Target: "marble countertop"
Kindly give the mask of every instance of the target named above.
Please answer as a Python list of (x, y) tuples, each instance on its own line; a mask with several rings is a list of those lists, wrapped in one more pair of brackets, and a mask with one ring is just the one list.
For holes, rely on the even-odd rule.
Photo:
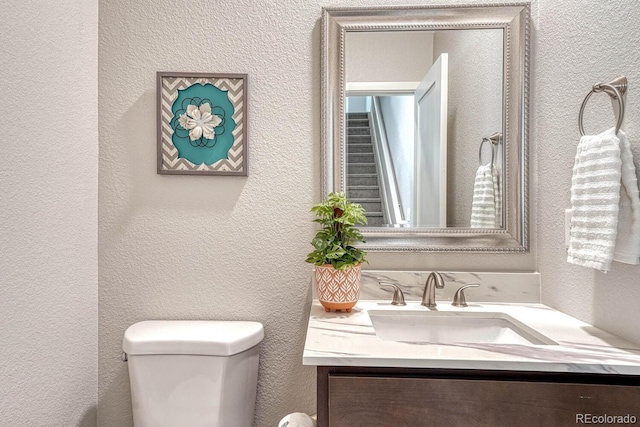
[(310, 313), (303, 358), (304, 365), (468, 369), (475, 369), (640, 375), (640, 345), (631, 343), (544, 305), (536, 303), (506, 303), (502, 302), (470, 303), (468, 308), (457, 308), (444, 301), (438, 304), (438, 311), (480, 311), (503, 312), (552, 339), (557, 345), (475, 344), (449, 344), (445, 345), (384, 341), (377, 337), (368, 314), (368, 310), (429, 310), (415, 301), (407, 301), (408, 305), (403, 307), (392, 306), (387, 300), (360, 300), (351, 313), (339, 312), (326, 313), (318, 301), (314, 299)]

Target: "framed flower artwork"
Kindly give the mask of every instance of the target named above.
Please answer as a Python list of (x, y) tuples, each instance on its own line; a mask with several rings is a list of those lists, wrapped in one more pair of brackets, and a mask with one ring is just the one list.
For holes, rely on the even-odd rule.
[(157, 149), (157, 173), (164, 174), (230, 175), (248, 176), (247, 127), (247, 95), (248, 76), (243, 74), (180, 73), (175, 72), (157, 72), (157, 118), (158, 122)]

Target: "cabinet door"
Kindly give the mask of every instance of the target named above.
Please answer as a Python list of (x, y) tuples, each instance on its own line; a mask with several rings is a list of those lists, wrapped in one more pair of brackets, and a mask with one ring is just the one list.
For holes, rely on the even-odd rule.
[(612, 385), (510, 381), (412, 378), (329, 375), (328, 384), (329, 427), (389, 427), (454, 426), (469, 427), (484, 426), (491, 427), (536, 426), (547, 427), (571, 426), (586, 424), (589, 416), (633, 416), (640, 423), (640, 387)]

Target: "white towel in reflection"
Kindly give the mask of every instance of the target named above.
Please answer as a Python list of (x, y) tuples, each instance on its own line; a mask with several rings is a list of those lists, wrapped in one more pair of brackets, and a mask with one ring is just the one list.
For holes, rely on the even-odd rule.
[(640, 201), (635, 168), (628, 140), (625, 134), (620, 130), (617, 136), (613, 128), (598, 135), (587, 135), (582, 137), (578, 145), (573, 171), (571, 193), (572, 213), (569, 248), (567, 261), (573, 264), (593, 268), (605, 272), (609, 271), (613, 260), (631, 264), (638, 264), (640, 255)]
[(297, 412), (284, 416), (286, 417), (282, 418), (278, 424), (278, 427), (316, 427), (316, 423), (315, 416), (310, 416), (304, 413)]
[(501, 168), (493, 165), (492, 170), (492, 176), (494, 184), (494, 196), (496, 209), (495, 224), (496, 228), (499, 228), (503, 226), (502, 220), (503, 210), (503, 200), (501, 177)]
[(474, 189), (471, 216), (471, 228), (496, 228), (501, 226), (502, 210), (502, 195), (500, 189), (500, 184), (497, 169), (490, 164), (479, 166), (474, 183)]

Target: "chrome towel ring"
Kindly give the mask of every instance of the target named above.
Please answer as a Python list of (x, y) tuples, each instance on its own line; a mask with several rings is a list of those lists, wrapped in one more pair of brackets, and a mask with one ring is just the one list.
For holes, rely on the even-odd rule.
[(583, 124), (583, 116), (585, 107), (587, 102), (593, 93), (605, 92), (614, 99), (618, 100), (618, 116), (615, 131), (616, 135), (618, 133), (623, 122), (625, 111), (625, 106), (623, 96), (627, 89), (628, 82), (626, 76), (620, 76), (608, 83), (599, 83), (594, 85), (591, 90), (586, 96), (583, 101), (579, 113), (578, 122), (580, 133), (583, 137), (585, 134)]
[(490, 136), (483, 138), (479, 148), (479, 165), (482, 165), (482, 149), (485, 142), (491, 142), (491, 165), (495, 164), (494, 163), (495, 157), (498, 146), (502, 138), (502, 133), (496, 132)]

